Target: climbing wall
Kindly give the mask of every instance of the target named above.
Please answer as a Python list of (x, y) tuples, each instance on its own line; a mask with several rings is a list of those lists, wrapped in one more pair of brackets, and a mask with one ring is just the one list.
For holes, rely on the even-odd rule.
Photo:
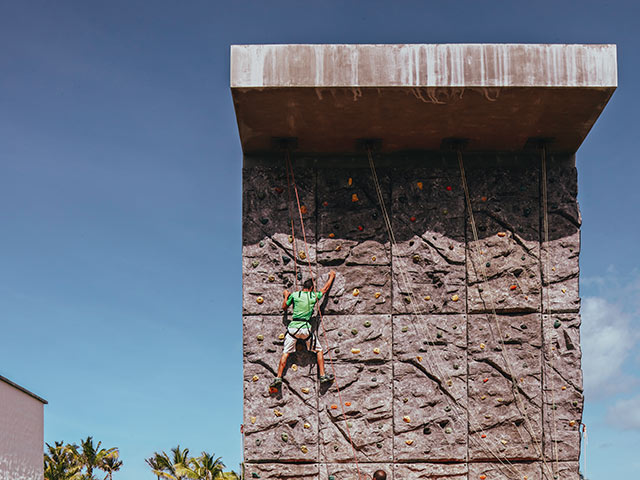
[[(580, 365), (578, 267), (580, 217), (577, 205), (577, 183), (574, 156), (548, 157), (548, 242), (544, 242), (544, 210), (541, 162), (537, 151), (514, 155), (463, 155), (474, 222), (469, 213), (455, 153), (376, 157), (379, 192), (387, 208), (394, 237), (390, 238), (368, 163), (361, 158), (294, 158), (294, 173), (304, 221), (303, 233), (293, 190), (289, 191), (284, 159), (278, 157), (246, 158), (243, 173), (243, 331), (244, 353), (244, 457), (247, 478), (357, 480), (356, 461), (363, 476), (381, 468), (394, 480), (435, 479), (577, 479), (583, 397)], [(331, 269), (338, 275), (322, 305), (323, 319), (320, 334), (329, 373), (335, 370), (336, 383), (328, 387), (319, 385), (315, 355), (301, 350), (289, 357), (281, 393), (268, 392), (282, 352), (287, 317), (282, 312), (283, 289), (293, 290), (311, 275), (323, 286)]]

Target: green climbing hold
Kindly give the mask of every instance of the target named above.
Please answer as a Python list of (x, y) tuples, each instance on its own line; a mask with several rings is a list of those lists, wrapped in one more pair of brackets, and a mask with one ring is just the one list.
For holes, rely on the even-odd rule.
[(451, 434), (452, 432), (452, 428), (450, 427), (446, 427), (444, 431), (446, 435), (447, 434)]
[(554, 323), (554, 328), (559, 328), (562, 324), (560, 320), (556, 320)]
[(358, 330), (354, 328), (354, 329), (351, 330), (352, 335), (355, 335), (353, 336), (357, 335), (358, 331)]
[(297, 278), (298, 280), (302, 280), (302, 273), (300, 272), (297, 273)]
[(453, 364), (453, 366), (454, 370), (458, 370), (460, 368), (459, 364)]
[(574, 407), (578, 407), (578, 403), (577, 401), (573, 401), (572, 404)]
[(525, 260), (525, 256), (523, 254), (521, 257), (521, 261), (524, 261)]
[(266, 225), (269, 221), (269, 219), (265, 217), (261, 217), (263, 218), (260, 218), (260, 222), (264, 225)]
[(401, 331), (404, 333), (406, 333), (408, 331), (408, 327), (407, 326), (403, 326), (405, 327), (402, 327)]
[(261, 240), (259, 243), (260, 248), (261, 247), (264, 247), (265, 246), (265, 242)]
[(333, 475), (329, 475), (328, 478), (328, 480), (335, 480), (335, 476)]
[(453, 325), (452, 329), (453, 328), (455, 331), (457, 329), (457, 325)]
[(525, 217), (528, 217), (531, 213), (531, 209), (529, 208), (525, 208), (523, 211)]
[(365, 323), (363, 324), (365, 328), (368, 328), (372, 326), (370, 325), (372, 325), (370, 321), (365, 321), (367, 322), (363, 322)]
[(440, 331), (438, 331), (436, 336), (438, 337), (436, 338), (442, 338), (443, 335), (442, 334)]
[(256, 472), (252, 472), (252, 478), (261, 478), (259, 474)]
[(252, 265), (253, 268), (255, 268), (259, 265), (259, 261), (255, 260), (254, 260), (251, 265)]
[(288, 442), (289, 437), (287, 433), (282, 433), (281, 437), (284, 442)]
[(347, 423), (347, 427), (350, 428), (354, 427), (353, 426), (352, 422), (348, 421)]
[(488, 268), (492, 265), (491, 264), (490, 262), (486, 262), (485, 266)]
[(291, 258), (285, 255), (283, 255), (282, 258), (284, 264), (287, 265), (291, 260)]

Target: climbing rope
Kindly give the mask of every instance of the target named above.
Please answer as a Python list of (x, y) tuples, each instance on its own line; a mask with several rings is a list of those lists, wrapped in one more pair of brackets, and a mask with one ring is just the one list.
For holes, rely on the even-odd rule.
[[(342, 415), (352, 451), (357, 474), (359, 480), (361, 479), (361, 475), (355, 446), (351, 434), (349, 424), (344, 407), (345, 405), (342, 399), (341, 391), (339, 385), (337, 372), (330, 352), (328, 348), (328, 338), (325, 327), (322, 312), (319, 306), (319, 302), (316, 302), (318, 309), (317, 309), (320, 319), (319, 323), (322, 329), (324, 340), (327, 347), (327, 356), (334, 378), (334, 384), (336, 388), (340, 405)], [(290, 173), (290, 179), (294, 190), (303, 237), (306, 258), (309, 268), (310, 277), (313, 283), (313, 290), (317, 291), (316, 279), (315, 279), (311, 265), (311, 258), (309, 254), (308, 242), (307, 242), (302, 211), (302, 207), (299, 196), (289, 149), (286, 150), (286, 159), (288, 170), (288, 179)]]
[[(380, 207), (382, 213), (392, 246), (397, 248), (397, 244), (391, 221), (383, 197), (372, 154), (371, 149), (367, 147), (367, 153), (370, 167)], [(483, 451), (487, 452), (497, 459), (499, 463), (517, 477), (521, 475), (508, 460), (504, 460), (489, 447), (472, 436), (468, 436), (469, 440), (475, 442)], [(407, 289), (410, 293), (411, 297), (414, 297), (412, 283), (401, 262), (398, 262), (400, 275)], [(426, 352), (430, 358), (429, 365), (436, 372), (441, 379), (445, 377), (439, 367), (439, 363), (435, 361), (431, 349), (427, 349)], [(457, 414), (469, 413), (460, 407), (456, 400), (453, 403), (445, 393), (445, 401), (455, 410)], [(416, 319), (422, 315), (418, 310), (414, 303), (411, 303)], [(478, 425), (478, 430), (484, 438), (487, 435), (481, 425)], [(426, 333), (430, 343), (434, 343), (427, 326)], [(441, 355), (439, 361), (445, 363)], [(413, 323), (414, 330), (416, 328), (415, 323)], [(440, 386), (444, 391), (444, 385)], [(469, 423), (471, 424), (470, 418)]]
[[(552, 313), (549, 290), (551, 281), (549, 274), (550, 251), (549, 238), (548, 203), (547, 176), (546, 145), (542, 144), (541, 153), (542, 186), (543, 206), (543, 216), (544, 244), (546, 247), (546, 256), (544, 265), (546, 281), (546, 288), (543, 280), (543, 292), (546, 292), (547, 319), (551, 318)], [(555, 348), (552, 341), (549, 353), (552, 400), (552, 417), (554, 436), (553, 452), (555, 457), (556, 469), (555, 475), (557, 476), (559, 471), (559, 454), (558, 441), (555, 397), (554, 364)], [(554, 337), (556, 336), (554, 331)]]
[[(501, 355), (509, 371), (512, 383), (512, 389), (517, 407), (523, 417), (531, 438), (533, 440), (536, 452), (541, 458), (544, 467), (549, 468), (547, 464), (542, 446), (535, 437), (534, 431), (520, 395), (517, 383), (517, 378), (514, 374), (513, 369), (506, 355), (506, 350), (495, 306), (490, 296), (488, 296), (492, 314), (495, 322), (498, 335), (499, 342), (501, 346)], [(475, 245), (478, 245), (479, 240), (466, 177), (461, 149), (457, 147), (457, 154), (461, 177), (471, 224)], [(481, 280), (483, 285), (487, 282), (488, 278), (486, 271), (486, 266), (482, 261), (480, 262), (482, 274)], [(491, 334), (495, 342), (495, 337), (491, 328), (490, 329)], [(555, 477), (552, 470), (550, 476)], [(546, 187), (543, 188), (546, 196)], [(546, 185), (546, 175), (544, 184)]]
[(295, 234), (294, 227), (294, 219), (292, 211), (293, 204), (292, 204), (290, 175), (286, 158), (285, 161), (285, 165), (287, 181), (287, 190), (288, 200), (287, 205), (289, 214), (291, 229), (291, 234), (293, 251), (294, 263), (294, 285), (296, 292), (298, 289), (298, 283), (297, 258), (297, 250)]

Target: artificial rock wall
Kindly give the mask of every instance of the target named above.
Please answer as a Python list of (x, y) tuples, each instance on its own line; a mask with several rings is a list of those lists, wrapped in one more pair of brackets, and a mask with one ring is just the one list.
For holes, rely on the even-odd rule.
[[(395, 235), (395, 245), (390, 241), (366, 159), (353, 157), (294, 158), (295, 176), (304, 213), (307, 254), (295, 209), (295, 249), (292, 241), (285, 166), (281, 157), (246, 157), (243, 173), (244, 457), (246, 478), (279, 479), (357, 479), (348, 426), (362, 474), (383, 468), (391, 479), (577, 479), (583, 397), (580, 365), (578, 267), (580, 217), (577, 204), (577, 179), (574, 156), (558, 155), (548, 158), (549, 244), (543, 242), (541, 166), (539, 153), (463, 155), (479, 241), (474, 241), (455, 152), (376, 157), (378, 177)], [(321, 286), (332, 268), (338, 275), (322, 307), (326, 335), (319, 338), (335, 367), (338, 384), (325, 389), (318, 383), (315, 355), (298, 351), (289, 358), (281, 394), (268, 393), (281, 354), (286, 321), (281, 310), (282, 290), (293, 289), (297, 268), (300, 283), (309, 276), (309, 266)], [(344, 406), (348, 424), (343, 419), (340, 403)]]

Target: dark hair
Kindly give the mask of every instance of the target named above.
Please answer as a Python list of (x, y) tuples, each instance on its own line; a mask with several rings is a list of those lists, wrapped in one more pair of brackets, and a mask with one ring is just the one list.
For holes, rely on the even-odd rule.
[(303, 284), (303, 288), (306, 289), (310, 290), (313, 289), (313, 280), (311, 279), (306, 279)]
[(386, 480), (387, 478), (385, 471), (381, 470), (377, 470), (373, 475), (373, 480)]

